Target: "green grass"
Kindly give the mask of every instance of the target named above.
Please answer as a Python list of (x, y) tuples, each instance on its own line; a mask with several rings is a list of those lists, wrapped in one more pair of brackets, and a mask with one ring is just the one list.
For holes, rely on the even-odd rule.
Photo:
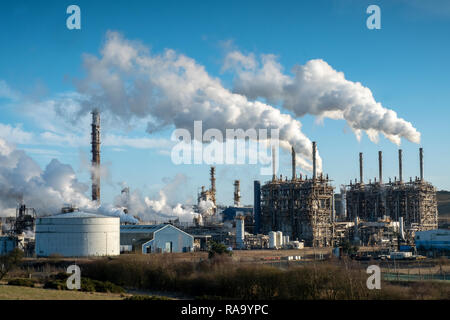
[(0, 285), (0, 300), (122, 300), (125, 298), (119, 294), (101, 293), (93, 293), (74, 291), (64, 291), (48, 289), (26, 287), (5, 285)]

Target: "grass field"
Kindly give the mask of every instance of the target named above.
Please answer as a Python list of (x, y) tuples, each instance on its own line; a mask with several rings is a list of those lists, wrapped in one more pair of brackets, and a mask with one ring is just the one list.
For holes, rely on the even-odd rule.
[(73, 291), (67, 291), (47, 289), (4, 285), (0, 285), (0, 300), (121, 300), (125, 298), (119, 294), (99, 293), (93, 293)]

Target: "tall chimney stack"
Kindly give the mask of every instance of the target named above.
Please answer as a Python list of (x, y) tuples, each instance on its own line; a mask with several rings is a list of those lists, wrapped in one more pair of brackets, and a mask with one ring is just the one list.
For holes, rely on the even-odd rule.
[(399, 161), (399, 180), (401, 184), (403, 182), (402, 175), (402, 149), (399, 149), (398, 153)]
[(364, 183), (363, 182), (363, 153), (361, 152), (359, 153), (359, 157), (360, 173), (360, 184)]
[(100, 204), (100, 115), (97, 109), (92, 111), (92, 130), (91, 134), (92, 156), (92, 171), (91, 175), (92, 183), (92, 200)]
[(314, 142), (316, 141), (312, 142), (312, 147), (313, 163), (313, 180), (317, 179), (316, 178), (316, 142)]
[(235, 207), (239, 207), (240, 205), (240, 201), (241, 197), (240, 192), (240, 182), (239, 180), (235, 180), (234, 183), (235, 190), (234, 191), (234, 205)]
[(422, 181), (424, 180), (423, 173), (423, 148), (421, 148), (419, 149), (420, 165), (420, 180)]
[(296, 178), (296, 161), (295, 157), (296, 157), (295, 151), (293, 145), (291, 150), (292, 156), (292, 180), (295, 180)]
[(215, 175), (215, 168), (213, 165), (210, 170), (211, 189), (211, 194), (212, 200), (214, 204), (215, 206), (216, 204), (216, 189), (215, 180), (216, 182)]
[(275, 146), (272, 146), (272, 163), (273, 173), (272, 180), (275, 181), (276, 179), (276, 153)]
[(379, 182), (380, 184), (384, 183), (382, 181), (382, 151), (379, 151), (378, 156), (379, 154)]

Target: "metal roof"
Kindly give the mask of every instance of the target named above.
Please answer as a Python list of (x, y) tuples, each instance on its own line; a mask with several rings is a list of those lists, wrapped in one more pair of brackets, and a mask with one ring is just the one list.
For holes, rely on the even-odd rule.
[(165, 223), (167, 224), (149, 225), (121, 225), (120, 228), (120, 232), (123, 233), (154, 233), (166, 227), (169, 227), (174, 228), (180, 232), (184, 233), (188, 236), (193, 237), (192, 235), (182, 230), (171, 224)]
[(160, 224), (156, 225), (121, 225), (120, 228), (120, 232), (123, 233), (134, 233), (138, 232), (145, 233), (152, 233), (165, 227), (169, 225), (170, 224)]
[(57, 214), (52, 216), (40, 217), (43, 218), (90, 218), (117, 218), (119, 217), (115, 217), (102, 215), (91, 213), (84, 212), (80, 211), (75, 211), (73, 212)]

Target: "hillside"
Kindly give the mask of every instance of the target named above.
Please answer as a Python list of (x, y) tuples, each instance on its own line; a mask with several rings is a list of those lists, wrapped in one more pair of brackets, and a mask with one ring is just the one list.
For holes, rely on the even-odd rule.
[(439, 215), (440, 217), (445, 216), (450, 217), (450, 191), (438, 191), (437, 193), (438, 209)]

